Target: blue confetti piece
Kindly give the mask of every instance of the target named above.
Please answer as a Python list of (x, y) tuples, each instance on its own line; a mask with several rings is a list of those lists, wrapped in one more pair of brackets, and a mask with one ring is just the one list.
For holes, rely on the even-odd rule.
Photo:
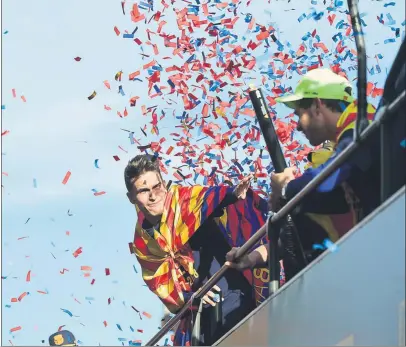
[(8, 33), (10, 31), (7, 30), (3, 32), (4, 35)]
[(136, 268), (134, 264), (133, 266), (133, 270), (134, 268), (135, 273), (139, 273), (138, 272)]
[(120, 342), (125, 341), (127, 341), (127, 339), (125, 338), (118, 338), (118, 339)]
[(406, 148), (406, 139), (405, 139), (401, 141), (400, 144), (401, 147)]
[(131, 132), (129, 135), (130, 143), (133, 144), (135, 143), (133, 135), (134, 135), (134, 132)]
[(130, 326), (130, 330), (133, 332), (134, 332), (134, 328), (133, 330), (132, 326)]
[(338, 249), (337, 245), (328, 239), (326, 239), (323, 241), (323, 245), (332, 252), (338, 251), (336, 250)]
[(6, 106), (5, 105), (1, 105), (1, 109), (4, 110), (6, 109)]
[(34, 177), (33, 182), (34, 189), (35, 188), (37, 188), (37, 181)]
[(11, 308), (11, 305), (7, 305), (9, 304), (5, 305), (6, 308)]
[(391, 6), (395, 6), (395, 2), (391, 2), (384, 4), (384, 6), (385, 8)]
[(69, 310), (63, 309), (61, 308), (62, 311), (67, 314), (71, 317), (73, 317), (73, 315)]
[(326, 248), (322, 245), (318, 244), (313, 244), (312, 247), (313, 250), (323, 250)]
[(122, 329), (120, 325), (118, 324), (116, 324), (117, 328), (121, 331), (122, 331)]
[(121, 85), (119, 87), (119, 92), (122, 96), (126, 96), (125, 95), (124, 91)]
[(302, 20), (306, 18), (306, 15), (304, 12), (298, 19), (299, 24), (301, 21), (304, 21)]
[(159, 88), (155, 83), (153, 87), (155, 91), (159, 94), (161, 94), (161, 90)]
[(395, 39), (392, 38), (384, 40), (384, 44), (393, 43), (395, 42)]
[(123, 38), (128, 38), (133, 39), (134, 38), (134, 34), (129, 34), (125, 33), (124, 35), (123, 33)]
[(142, 0), (139, 4), (142, 6), (144, 6), (150, 9), (152, 9), (152, 4), (143, 2)]

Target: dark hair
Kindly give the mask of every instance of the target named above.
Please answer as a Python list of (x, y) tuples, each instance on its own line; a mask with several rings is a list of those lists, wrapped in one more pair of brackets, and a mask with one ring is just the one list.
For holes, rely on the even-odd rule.
[(152, 171), (157, 173), (161, 176), (159, 164), (157, 158), (151, 155), (146, 154), (142, 154), (136, 156), (129, 161), (124, 171), (124, 177), (127, 191), (131, 191), (134, 180), (144, 173)]
[[(346, 101), (333, 99), (326, 99), (320, 98), (323, 104), (327, 106), (330, 110), (337, 112), (343, 112), (345, 108), (349, 106), (350, 103)], [(297, 106), (300, 108), (307, 109), (311, 107), (314, 101), (314, 98), (307, 98), (297, 101)], [(352, 94), (352, 89), (351, 87), (347, 87), (346, 86), (345, 91), (350, 97)]]

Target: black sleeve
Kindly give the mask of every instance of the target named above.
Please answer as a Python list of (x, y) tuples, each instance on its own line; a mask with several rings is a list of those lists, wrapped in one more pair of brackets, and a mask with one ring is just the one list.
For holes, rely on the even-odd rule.
[(231, 191), (231, 193), (227, 193), (223, 200), (216, 208), (213, 212), (211, 216), (212, 217), (221, 217), (223, 213), (223, 209), (226, 207), (235, 203), (239, 200), (238, 199)]

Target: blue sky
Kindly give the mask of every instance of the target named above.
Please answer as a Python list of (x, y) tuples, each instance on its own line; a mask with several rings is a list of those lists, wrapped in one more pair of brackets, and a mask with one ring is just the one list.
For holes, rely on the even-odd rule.
[[(123, 172), (126, 162), (139, 151), (131, 144), (127, 133), (119, 128), (135, 130), (134, 136), (145, 144), (166, 136), (165, 149), (173, 143), (168, 133), (181, 131), (173, 126), (180, 122), (171, 116), (175, 105), (168, 106), (163, 98), (149, 99), (145, 82), (129, 82), (127, 75), (152, 59), (142, 60), (140, 47), (130, 40), (115, 36), (114, 27), (132, 32), (136, 25), (130, 21), (128, 4), (126, 17), (122, 13), (120, 2), (79, 1), (57, 2), (48, 0), (33, 2), (25, 0), (15, 1), (6, 0), (2, 3), (3, 12), (2, 42), (3, 50), (2, 103), (6, 108), (2, 112), (2, 131), (9, 130), (9, 134), (2, 137), (2, 169), (8, 176), (3, 175), (2, 272), (2, 294), (3, 306), (2, 345), (38, 345), (63, 324), (85, 345), (122, 345), (118, 338), (146, 341), (157, 332), (163, 309), (158, 299), (143, 286), (137, 261), (128, 251), (128, 242), (132, 240), (136, 219), (133, 207), (126, 199)], [(253, 1), (247, 9), (245, 0), (237, 12), (252, 13), (259, 23), (266, 25), (273, 22), (282, 43), (289, 41), (296, 52), (304, 33), (316, 29), (330, 51), (337, 45), (330, 39), (338, 30), (328, 25), (325, 15), (318, 23), (312, 19), (297, 20), (302, 13), (310, 14), (312, 5), (319, 10), (324, 6), (320, 0), (316, 6), (310, 1)], [(379, 53), (384, 56), (379, 62), (382, 72), (368, 78), (382, 88), (386, 73), (399, 47), (401, 38), (396, 38), (394, 43), (384, 44), (384, 39), (396, 37), (390, 27), (380, 24), (375, 17), (389, 12), (396, 22), (393, 26), (400, 27), (401, 37), (404, 33), (403, 16), (406, 6), (399, 1), (393, 6), (384, 7), (384, 2), (361, 1), (361, 12), (365, 11), (366, 39), (370, 66), (376, 65), (375, 55)], [(160, 122), (161, 136), (148, 134), (147, 140), (140, 130), (152, 117), (141, 115), (141, 105), (168, 108), (166, 117)], [(243, 35), (248, 40), (257, 34), (246, 32), (246, 25), (241, 14), (234, 31), (238, 36), (238, 43), (243, 44)], [(185, 59), (175, 58), (171, 61), (162, 60), (162, 56), (173, 56), (170, 50), (160, 46), (160, 53), (155, 59), (165, 66), (182, 63)], [(258, 66), (267, 67), (270, 53), (261, 48), (254, 52)], [(179, 36), (172, 11), (167, 11), (165, 31)], [(126, 96), (118, 95), (114, 76), (120, 69), (124, 71), (122, 83)], [(145, 317), (141, 320), (131, 306), (152, 315), (151, 320)], [(17, 297), (24, 292), (31, 292), (20, 303), (10, 303), (11, 298)], [(91, 277), (83, 277), (80, 266), (92, 266)], [(128, 101), (134, 95), (141, 96), (135, 108), (129, 108)], [(292, 79), (284, 79), (283, 84), (293, 87), (299, 77), (294, 74)], [(183, 112), (181, 98), (170, 96), (179, 102), (175, 112), (179, 117)], [(141, 24), (136, 36), (145, 41), (145, 25)], [(117, 117), (116, 110), (123, 111), (126, 105), (129, 115), (125, 118)], [(60, 184), (68, 170), (73, 173), (67, 185)], [(258, 82), (261, 76), (258, 69), (247, 74)], [(92, 189), (107, 191), (105, 195), (94, 197)], [(287, 114), (283, 106), (277, 106), (279, 118)], [(72, 252), (83, 246), (83, 253), (74, 259)], [(10, 335), (9, 329), (21, 325), (22, 330)], [(223, 151), (227, 159), (233, 158), (233, 150)], [(113, 87), (109, 91), (102, 83), (108, 79)], [(95, 89), (98, 95), (91, 101), (86, 99)], [(151, 54), (152, 47), (143, 44), (145, 54)], [(174, 7), (183, 8), (185, 3), (177, 0)], [(27, 271), (31, 271), (31, 282), (25, 282)], [(70, 317), (60, 309), (68, 310), (78, 317)], [(111, 276), (105, 276), (104, 268), (110, 268)], [(336, 22), (346, 17), (337, 12)], [(113, 110), (107, 113), (103, 106), (108, 104)], [(38, 294), (37, 290), (48, 291), (47, 295)], [(16, 89), (17, 99), (12, 96), (12, 88)], [(99, 159), (99, 170), (94, 165), (95, 159)], [(120, 161), (114, 161), (113, 155), (119, 155)], [(25, 95), (27, 102), (22, 102), (20, 95)], [(349, 72), (351, 78), (357, 77), (355, 72)], [(238, 155), (242, 160), (245, 156), (239, 150)], [(78, 56), (82, 58), (79, 63), (73, 59)], [(70, 271), (59, 274), (64, 267)], [(225, 123), (218, 120), (218, 124), (224, 127)], [(90, 303), (85, 297), (95, 298)], [(152, 43), (163, 42), (153, 38)], [(191, 115), (202, 110), (200, 106)], [(179, 161), (172, 157), (172, 164)], [(128, 154), (117, 147), (122, 146)]]

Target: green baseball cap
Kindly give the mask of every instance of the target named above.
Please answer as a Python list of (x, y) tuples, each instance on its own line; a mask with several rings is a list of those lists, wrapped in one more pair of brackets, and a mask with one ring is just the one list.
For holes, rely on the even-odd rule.
[(354, 98), (349, 91), (348, 87), (352, 88), (351, 84), (346, 78), (339, 75), (328, 69), (322, 68), (312, 70), (305, 74), (299, 82), (293, 94), (288, 94), (275, 99), (276, 102), (284, 103), (288, 108), (295, 108), (295, 102), (299, 100), (311, 98), (329, 99), (340, 100), (348, 102), (353, 102)]

